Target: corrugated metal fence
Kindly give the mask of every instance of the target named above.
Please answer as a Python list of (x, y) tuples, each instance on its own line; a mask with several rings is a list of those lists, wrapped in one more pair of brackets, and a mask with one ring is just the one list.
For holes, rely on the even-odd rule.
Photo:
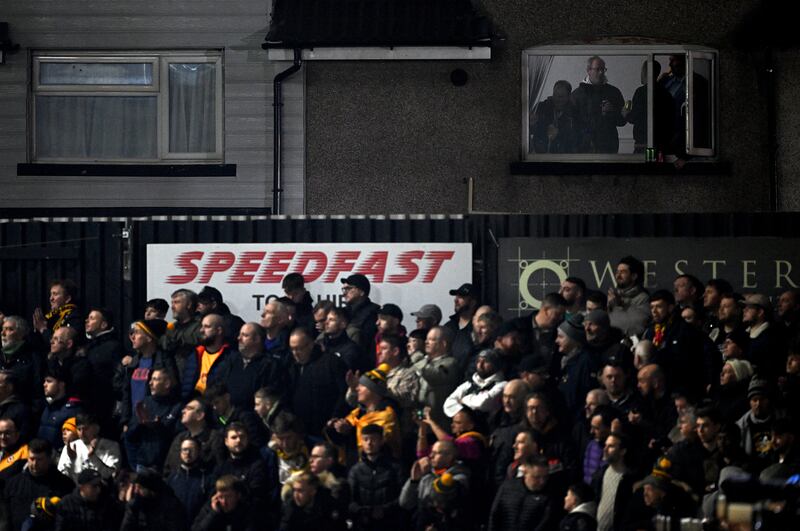
[(484, 299), (491, 304), (497, 301), (497, 252), (500, 238), (511, 237), (736, 237), (753, 236), (800, 237), (800, 213), (750, 213), (743, 214), (530, 215), (273, 217), (257, 216), (196, 216), (145, 218), (39, 218), (0, 220), (0, 310), (29, 317), (36, 306), (47, 307), (47, 285), (53, 278), (72, 278), (79, 284), (82, 304), (86, 307), (94, 305), (109, 307), (117, 316), (118, 325), (140, 317), (146, 293), (146, 245), (150, 243), (242, 243), (431, 242), (467, 242), (473, 245), (474, 279), (482, 288)]

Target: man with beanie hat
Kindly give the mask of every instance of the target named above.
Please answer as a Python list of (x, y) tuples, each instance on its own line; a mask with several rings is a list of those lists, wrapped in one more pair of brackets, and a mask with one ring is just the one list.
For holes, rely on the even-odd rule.
[(596, 309), (586, 313), (583, 323), (586, 339), (586, 349), (597, 358), (605, 362), (614, 357), (618, 356), (620, 351), (619, 347), (621, 343), (625, 338), (624, 335), (620, 329), (612, 327), (610, 323), (610, 318), (607, 312), (601, 309)]
[(353, 410), (344, 419), (332, 419), (328, 424), (340, 434), (347, 435), (355, 428), (355, 441), (359, 452), (363, 449), (362, 432), (365, 426), (373, 424), (382, 427), (384, 441), (391, 449), (394, 456), (399, 456), (400, 446), (400, 433), (397, 414), (395, 410), (386, 399), (387, 394), (386, 376), (390, 369), (389, 365), (381, 364), (380, 366), (366, 373), (360, 377), (357, 389), (357, 395), (359, 407)]
[(120, 413), (120, 424), (127, 427), (135, 413), (135, 408), (149, 393), (148, 383), (152, 370), (158, 366), (168, 367), (177, 375), (177, 370), (174, 359), (159, 350), (160, 339), (164, 336), (167, 326), (165, 321), (157, 319), (135, 321), (131, 326), (129, 336), (135, 353), (134, 356), (124, 358), (115, 375), (115, 386), (122, 394)]
[(479, 353), (476, 365), (476, 371), (469, 380), (458, 386), (448, 397), (445, 401), (443, 409), (445, 414), (451, 418), (463, 408), (467, 407), (486, 416), (490, 415), (501, 408), (501, 398), (506, 382), (502, 369), (503, 362), (499, 351), (495, 349), (485, 349)]
[(640, 336), (644, 330), (649, 319), (649, 297), (647, 292), (643, 287), (645, 278), (644, 263), (632, 256), (627, 256), (620, 259), (616, 269), (615, 276), (616, 287), (608, 289), (608, 310), (612, 326), (621, 329), (627, 337), (635, 335)]
[(464, 494), (463, 486), (450, 473), (446, 472), (434, 480), (431, 496), (431, 505), (422, 509), (419, 514), (417, 524), (419, 529), (458, 530), (470, 529), (474, 527), (474, 508), (470, 507), (469, 500)]
[(348, 479), (352, 497), (348, 508), (356, 529), (371, 530), (375, 529), (392, 530), (406, 529), (404, 519), (400, 513), (398, 503), (403, 477), (399, 462), (389, 456), (384, 450), (384, 429), (376, 424), (368, 424), (361, 429), (362, 450), (359, 461), (349, 470)]
[(369, 295), (371, 286), (367, 277), (361, 274), (354, 274), (341, 279), (343, 296), (345, 303), (351, 310), (351, 317), (347, 332), (350, 338), (360, 346), (363, 352), (375, 352), (375, 336), (377, 332), (377, 318), (379, 306), (370, 300)]
[(559, 325), (556, 340), (561, 358), (561, 375), (558, 387), (566, 403), (567, 410), (575, 421), (581, 420), (583, 413), (582, 408), (584, 398), (589, 390), (597, 386), (597, 375), (599, 368), (599, 360), (593, 357), (585, 348), (585, 334), (583, 326), (583, 317), (580, 313), (566, 320)]

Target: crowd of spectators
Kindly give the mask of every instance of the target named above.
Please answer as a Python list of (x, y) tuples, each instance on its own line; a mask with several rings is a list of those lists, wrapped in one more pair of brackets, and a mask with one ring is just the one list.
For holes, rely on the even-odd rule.
[[(800, 452), (796, 442), (800, 364), (800, 291), (790, 288), (775, 303), (762, 293), (737, 294), (725, 279), (702, 281), (687, 273), (675, 278), (673, 290), (646, 291), (642, 262), (626, 256), (616, 265), (615, 288), (605, 293), (588, 290), (581, 278), (569, 277), (529, 315), (504, 320), (496, 309), (482, 304), (478, 290), (470, 283), (451, 289), (455, 311), (447, 320), (435, 304), (410, 309), (370, 300), (370, 280), (357, 273), (342, 279), (343, 306), (312, 298), (298, 273), (283, 278), (284, 297), (268, 300), (258, 324), (232, 315), (219, 290), (207, 285), (198, 293), (183, 289), (147, 302), (140, 318), (121, 334), (109, 309), (79, 306), (76, 286), (67, 279), (51, 283), (49, 311), (36, 310), (31, 319), (2, 314), (2, 355), (0, 359), (0, 530), (257, 530), (346, 529), (369, 530), (653, 530), (655, 516), (712, 518), (721, 480), (739, 474), (782, 481), (800, 472)], [(403, 327), (404, 310), (417, 319), (414, 331)]]

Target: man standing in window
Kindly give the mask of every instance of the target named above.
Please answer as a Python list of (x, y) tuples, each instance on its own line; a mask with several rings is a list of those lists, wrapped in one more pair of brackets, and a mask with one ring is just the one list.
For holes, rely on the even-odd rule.
[(577, 117), (579, 121), (579, 144), (578, 153), (617, 153), (619, 149), (619, 140), (617, 128), (623, 126), (626, 122), (621, 113), (624, 105), (624, 99), (619, 89), (607, 82), (605, 61), (598, 56), (593, 56), (588, 59), (586, 68), (587, 76), (572, 93), (571, 98), (577, 110)]

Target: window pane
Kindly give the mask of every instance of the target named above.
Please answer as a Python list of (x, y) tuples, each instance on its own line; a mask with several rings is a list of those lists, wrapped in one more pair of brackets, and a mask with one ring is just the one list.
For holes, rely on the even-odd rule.
[(53, 63), (41, 62), (40, 67), (40, 84), (45, 85), (130, 85), (147, 86), (153, 84), (153, 63)]
[(37, 96), (35, 100), (36, 126), (36, 149), (38, 158), (72, 158), (112, 160), (117, 159), (158, 159), (157, 138), (157, 97), (97, 96)]
[(207, 63), (191, 64), (183, 64), (171, 63), (169, 67), (169, 153), (207, 153), (216, 151), (216, 65)]
[(590, 60), (590, 56), (565, 55), (561, 56), (531, 55), (528, 59), (529, 143), (529, 153), (546, 154), (562, 153), (583, 154), (627, 154), (643, 152), (647, 143), (647, 88), (642, 76), (642, 69), (647, 60), (647, 56), (619, 55), (608, 55)]
[(692, 120), (693, 148), (713, 149), (712, 133), (713, 115), (713, 108), (711, 84), (712, 76), (712, 61), (707, 59), (694, 58), (693, 63), (692, 91), (693, 95), (693, 115)]

